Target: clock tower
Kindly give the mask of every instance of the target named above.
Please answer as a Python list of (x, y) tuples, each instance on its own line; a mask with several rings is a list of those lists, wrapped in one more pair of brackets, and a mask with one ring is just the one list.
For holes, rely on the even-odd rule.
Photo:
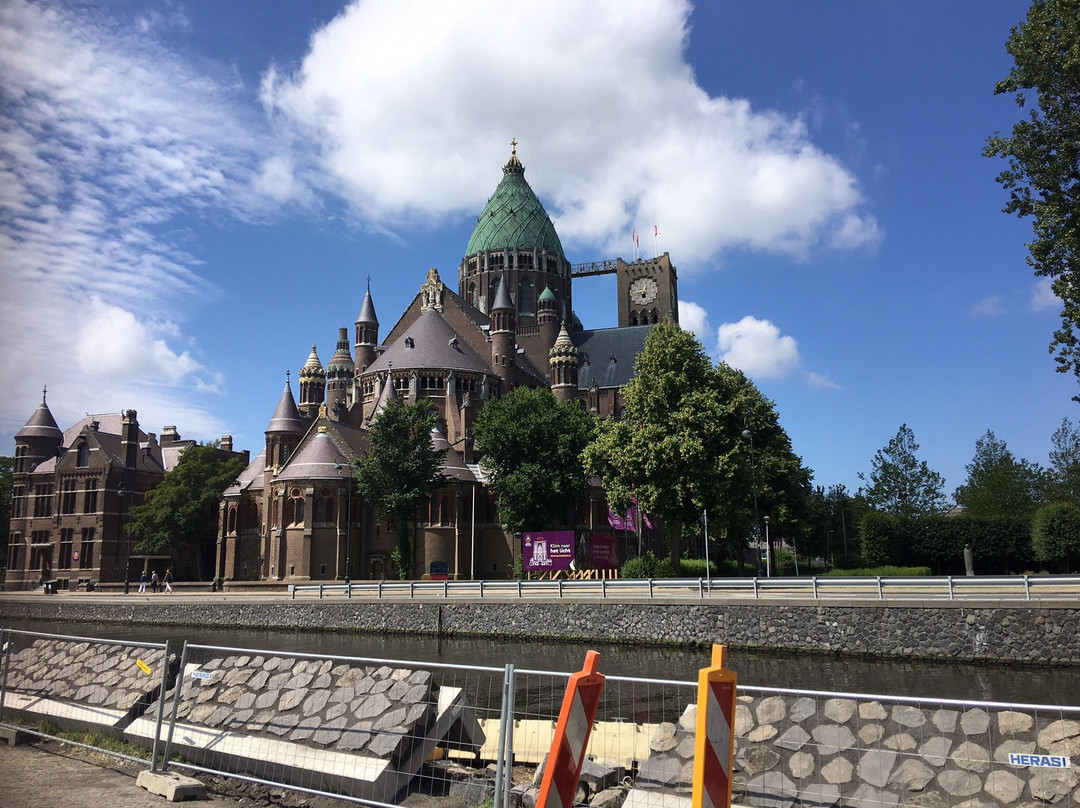
[(678, 323), (677, 294), (677, 270), (671, 263), (667, 252), (653, 259), (640, 259), (629, 264), (619, 258), (616, 262), (616, 271), (618, 282), (619, 327), (655, 324), (670, 315), (674, 322)]

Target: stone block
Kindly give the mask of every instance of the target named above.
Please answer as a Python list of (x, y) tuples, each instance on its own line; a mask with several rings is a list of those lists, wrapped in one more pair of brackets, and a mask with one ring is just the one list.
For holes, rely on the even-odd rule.
[(934, 779), (935, 771), (918, 758), (908, 758), (901, 763), (889, 778), (888, 785), (907, 792), (922, 792), (928, 783)]
[(951, 739), (940, 737), (933, 737), (926, 741), (919, 750), (919, 753), (926, 762), (935, 767), (940, 767), (944, 765), (953, 743)]
[(960, 719), (960, 723), (961, 729), (965, 735), (977, 735), (987, 733), (990, 721), (989, 714), (984, 710), (980, 708), (974, 708), (965, 711)]
[(880, 724), (873, 723), (864, 725), (859, 728), (858, 735), (861, 743), (868, 746), (878, 743), (884, 735), (884, 727)]
[(856, 709), (856, 704), (854, 700), (841, 698), (832, 698), (825, 701), (824, 714), (829, 720), (839, 724), (843, 724), (850, 720), (854, 714)]
[(198, 780), (169, 772), (159, 772), (143, 771), (138, 774), (136, 784), (150, 793), (163, 797), (168, 801), (175, 802), (190, 799), (206, 799), (205, 785)]
[(845, 804), (857, 808), (895, 808), (899, 803), (899, 796), (894, 793), (878, 789), (868, 784), (862, 784), (853, 795), (845, 800)]
[(851, 731), (846, 726), (834, 724), (816, 726), (811, 733), (814, 740), (818, 745), (818, 751), (820, 756), (830, 756), (842, 750), (850, 749), (854, 744), (855, 738)]
[(788, 761), (788, 767), (789, 771), (794, 778), (801, 780), (811, 776), (815, 770), (815, 761), (813, 756), (804, 752), (797, 752), (792, 755)]
[(1034, 718), (1029, 714), (1016, 711), (1002, 711), (997, 714), (998, 730), (999, 734), (1008, 735), (1023, 733), (1027, 732), (1034, 726)]
[(798, 795), (796, 784), (782, 773), (775, 771), (768, 771), (754, 777), (747, 781), (745, 788), (744, 800), (745, 804), (755, 806), (759, 808), (792, 808)]
[(918, 728), (922, 726), (926, 723), (926, 718), (924, 712), (919, 708), (909, 705), (895, 705), (892, 710), (891, 717), (894, 722), (910, 729)]
[(836, 757), (827, 763), (821, 770), (822, 777), (829, 783), (839, 785), (843, 785), (848, 783), (852, 780), (854, 769), (853, 763), (842, 757)]
[(763, 699), (758, 703), (756, 711), (756, 717), (759, 724), (769, 724), (776, 723), (784, 719), (786, 712), (786, 705), (782, 696), (772, 696)]
[(937, 781), (941, 788), (952, 797), (970, 797), (982, 791), (982, 781), (980, 777), (972, 772), (955, 769), (948, 769), (938, 774)]
[(814, 699), (807, 697), (800, 697), (793, 702), (789, 710), (788, 717), (793, 723), (800, 723), (815, 714), (817, 710), (817, 706)]
[(811, 738), (810, 734), (800, 726), (795, 725), (789, 728), (776, 742), (776, 746), (795, 752), (799, 751)]
[(887, 710), (877, 701), (864, 702), (859, 704), (858, 709), (860, 720), (867, 721), (879, 721), (885, 719), (888, 715)]
[(990, 752), (985, 748), (970, 741), (965, 741), (957, 746), (950, 756), (950, 761), (960, 768), (977, 773), (984, 773), (990, 769)]
[(832, 808), (840, 803), (840, 791), (836, 785), (822, 783), (815, 783), (801, 789), (799, 793), (799, 804), (805, 808)]
[(917, 744), (914, 738), (908, 733), (899, 733), (886, 739), (882, 745), (887, 749), (901, 751), (909, 751), (915, 748)]
[(998, 803), (1004, 805), (1015, 805), (1023, 793), (1025, 782), (1010, 771), (996, 770), (989, 774), (984, 785), (984, 790)]
[(897, 752), (885, 749), (875, 749), (862, 754), (857, 766), (857, 774), (861, 780), (878, 788), (883, 788), (888, 782), (897, 758)]

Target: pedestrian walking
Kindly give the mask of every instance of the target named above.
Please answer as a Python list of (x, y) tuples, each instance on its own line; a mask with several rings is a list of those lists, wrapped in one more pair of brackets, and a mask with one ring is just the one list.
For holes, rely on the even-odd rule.
[(153, 570), (151, 577), (150, 583), (152, 592), (155, 593), (157, 592), (159, 583), (159, 578), (157, 572)]
[(164, 591), (171, 594), (172, 590), (173, 576), (172, 577), (171, 569), (167, 569), (164, 576)]
[(140, 575), (138, 594), (145, 594), (147, 583), (147, 576), (145, 570), (143, 570)]

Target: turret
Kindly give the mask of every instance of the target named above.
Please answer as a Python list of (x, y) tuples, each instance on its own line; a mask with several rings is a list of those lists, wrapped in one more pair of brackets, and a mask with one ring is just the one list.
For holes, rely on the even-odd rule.
[(280, 467), (286, 462), (305, 432), (305, 428), (292, 393), (289, 380), (289, 374), (287, 370), (284, 390), (273, 415), (265, 431), (266, 439), (266, 463), (268, 467)]
[(14, 473), (29, 472), (41, 462), (57, 455), (62, 445), (63, 436), (46, 402), (46, 390), (43, 389), (42, 401), (25, 425), (15, 436), (15, 460)]
[(121, 448), (125, 468), (132, 469), (136, 466), (139, 446), (139, 431), (136, 410), (130, 409), (123, 412), (121, 436)]
[(537, 301), (537, 323), (539, 327), (542, 343), (550, 349), (554, 345), (559, 333), (560, 316), (557, 308), (558, 303), (550, 287), (545, 287)]
[(355, 326), (356, 331), (355, 354), (355, 372), (357, 376), (361, 373), (374, 361), (376, 348), (378, 344), (378, 330), (379, 326), (370, 292), (370, 282)]
[(564, 321), (549, 355), (550, 367), (550, 381), (552, 392), (559, 401), (568, 402), (575, 400), (578, 395), (578, 376), (579, 360), (578, 351), (571, 341), (567, 325)]
[(498, 280), (491, 312), (491, 324), (492, 364), (496, 369), (513, 367), (515, 363), (516, 346), (515, 333), (516, 323), (515, 308), (507, 286), (505, 275)]
[(355, 366), (349, 351), (348, 334), (348, 328), (340, 327), (339, 332), (336, 351), (327, 366), (327, 410), (335, 418), (339, 420), (349, 405), (348, 391), (353, 383), (355, 372)]
[(300, 397), (299, 412), (305, 419), (312, 420), (318, 415), (319, 407), (325, 402), (326, 374), (317, 354), (316, 348), (313, 344), (307, 361), (300, 371)]

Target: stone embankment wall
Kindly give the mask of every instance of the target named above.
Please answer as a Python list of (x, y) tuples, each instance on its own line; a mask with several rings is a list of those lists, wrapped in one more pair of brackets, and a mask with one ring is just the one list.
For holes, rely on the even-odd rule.
[(1074, 602), (1040, 602), (1036, 605), (1005, 602), (953, 602), (923, 606), (826, 602), (746, 603), (627, 602), (609, 603), (570, 601), (535, 603), (496, 601), (405, 602), (346, 600), (339, 595), (333, 598), (253, 602), (141, 602), (123, 605), (59, 596), (45, 600), (0, 599), (0, 622), (16, 619), (163, 624), (231, 628), (350, 631), (657, 644), (709, 644), (720, 642), (732, 647), (891, 657), (1080, 665), (1080, 605)]

